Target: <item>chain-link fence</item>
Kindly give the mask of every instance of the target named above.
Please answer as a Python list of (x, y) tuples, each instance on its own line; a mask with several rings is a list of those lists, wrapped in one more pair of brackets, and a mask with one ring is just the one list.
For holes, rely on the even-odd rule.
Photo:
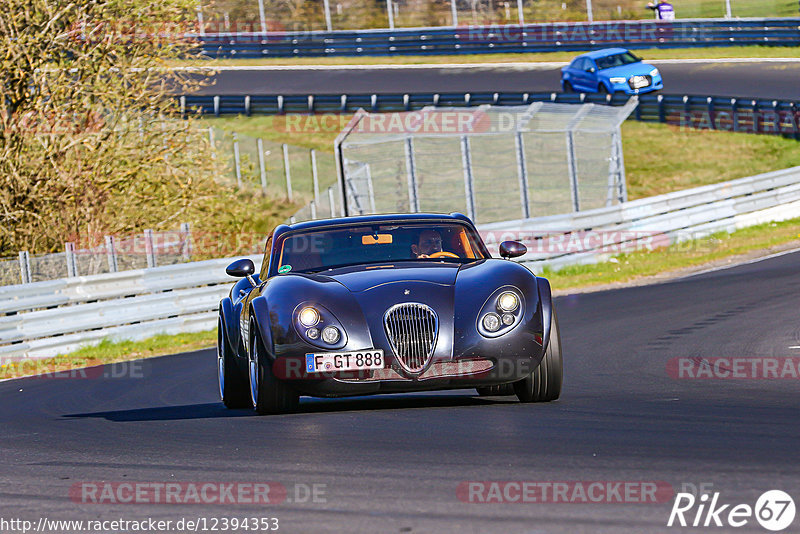
[(212, 157), (221, 158), (227, 170), (225, 175), (220, 178), (225, 184), (246, 191), (259, 192), (272, 197), (306, 201), (312, 199), (336, 181), (335, 159), (333, 154), (270, 141), (226, 131), (211, 127), (209, 131), (209, 138), (212, 148)]
[(626, 200), (626, 192), (620, 126), (637, 105), (635, 96), (625, 106), (617, 107), (590, 104), (574, 105), (537, 102), (525, 107), (426, 108), (417, 112), (374, 114), (359, 111), (337, 141), (337, 149), (341, 157), (348, 215), (399, 212), (463, 212), (479, 223), (546, 216), (607, 206)]
[[(384, 28), (452, 26), (552, 22), (577, 22), (589, 20), (632, 20), (653, 18), (655, 13), (647, 7), (648, 0), (383, 0), (376, 2), (369, 0), (309, 0), (293, 2), (278, 0), (218, 0), (214, 3), (202, 2), (197, 13), (205, 33), (232, 32), (263, 32), (329, 30), (346, 30)], [(761, 17), (785, 17), (798, 15), (798, 2), (794, 0), (673, 0), (676, 17), (684, 18)]]

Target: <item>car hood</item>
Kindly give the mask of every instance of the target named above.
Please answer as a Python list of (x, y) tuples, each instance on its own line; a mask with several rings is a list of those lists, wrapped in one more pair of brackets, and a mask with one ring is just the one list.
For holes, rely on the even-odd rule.
[(460, 267), (460, 263), (448, 262), (407, 262), (383, 265), (362, 266), (337, 269), (318, 275), (335, 280), (344, 286), (353, 293), (363, 292), (386, 284), (415, 282), (447, 286), (453, 286)]
[(649, 64), (640, 62), (631, 64), (615, 67), (599, 71), (599, 75), (607, 78), (614, 77), (624, 77), (628, 78), (634, 75), (648, 75), (655, 67)]

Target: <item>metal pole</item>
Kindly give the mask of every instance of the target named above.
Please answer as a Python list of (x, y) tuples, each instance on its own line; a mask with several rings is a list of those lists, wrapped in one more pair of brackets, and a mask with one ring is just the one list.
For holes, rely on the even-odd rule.
[(190, 260), (191, 252), (191, 234), (190, 227), (189, 223), (181, 223), (180, 227), (181, 243), (181, 252), (183, 260), (188, 262)]
[(287, 196), (288, 199), (291, 203), (293, 200), (293, 193), (292, 189), (290, 169), (289, 154), (289, 149), (287, 143), (282, 145), (284, 163), (285, 179), (286, 177)]
[(571, 130), (567, 132), (567, 155), (571, 197), (574, 211), (578, 212), (580, 209), (578, 190), (577, 167), (577, 162), (575, 150), (573, 133)]
[(211, 156), (212, 160), (216, 158), (216, 151), (215, 146), (214, 131), (213, 127), (209, 127), (208, 132), (209, 130), (209, 142), (211, 150)]
[(521, 131), (516, 133), (515, 139), (517, 162), (519, 183), (521, 195), (522, 214), (524, 219), (530, 218), (530, 211), (528, 193), (528, 183), (526, 159), (524, 149), (524, 142)]
[(156, 262), (154, 246), (153, 239), (153, 231), (148, 229), (144, 231), (145, 247), (147, 262), (147, 267), (152, 268), (156, 267)]
[(203, 17), (201, 5), (198, 5), (197, 9), (196, 9), (198, 24), (198, 33), (200, 36), (204, 36), (205, 34), (204, 19)]
[(407, 178), (408, 184), (409, 206), (409, 212), (416, 213), (420, 211), (419, 209), (418, 186), (416, 178), (416, 172), (413, 141), (411, 137), (407, 137), (405, 141), (405, 151)]
[(592, 0), (586, 0), (587, 10), (587, 16), (588, 22), (593, 23), (593, 19)]
[(618, 128), (615, 134), (615, 138), (619, 181), (619, 202), (627, 202), (628, 199), (627, 194), (627, 187), (625, 169), (624, 155), (621, 134), (621, 130)]
[(730, 0), (726, 0), (726, 18), (730, 19), (731, 17), (732, 19), (732, 13), (731, 4)]
[(386, 0), (387, 12), (388, 13), (389, 29), (393, 30), (394, 28), (394, 15), (392, 5), (392, 0)]
[(264, 0), (258, 0), (260, 21), (262, 33), (266, 33), (267, 31), (266, 14), (265, 16)]
[(452, 26), (457, 28), (458, 24), (458, 16), (457, 11), (456, 0), (450, 0), (451, 8)]
[(336, 216), (335, 213), (335, 204), (333, 188), (329, 186), (328, 191), (328, 198), (330, 209), (330, 217), (333, 218)]
[(472, 168), (471, 156), (469, 138), (465, 135), (460, 138), (461, 144), (462, 165), (465, 187), (465, 197), (467, 216), (474, 221), (475, 219), (475, 213), (474, 194)]
[(371, 213), (373, 214), (377, 213), (375, 201), (375, 197), (373, 185), (371, 174), (370, 165), (366, 164), (365, 166), (368, 194), (370, 205)]
[(109, 272), (118, 272), (118, 268), (117, 257), (115, 249), (114, 240), (113, 236), (105, 236), (105, 243)]
[(523, 0), (517, 0), (518, 17), (520, 26), (524, 26), (523, 2)]
[(77, 268), (75, 260), (75, 252), (74, 243), (70, 242), (65, 242), (65, 253), (67, 272), (67, 277), (77, 277)]
[(332, 31), (332, 26), (329, 0), (324, 0), (323, 5), (324, 3), (324, 11), (327, 31), (329, 32)]
[(267, 187), (267, 179), (266, 170), (265, 155), (263, 145), (263, 141), (261, 138), (257, 138), (257, 147), (259, 163), (261, 184), (262, 190), (265, 194)]
[(318, 204), (319, 202), (319, 194), (318, 171), (317, 164), (316, 153), (315, 149), (311, 149), (310, 152), (311, 162), (312, 180), (313, 186), (314, 202)]
[(21, 283), (25, 284), (33, 282), (32, 281), (31, 269), (30, 264), (29, 255), (28, 251), (20, 251), (19, 254), (20, 271), (21, 279)]
[(239, 147), (238, 136), (235, 132), (231, 135), (233, 136), (233, 141), (235, 169), (235, 173), (238, 187), (242, 188), (242, 182), (240, 162), (240, 154)]
[(316, 206), (316, 202), (312, 200), (309, 205), (310, 207), (311, 218), (312, 220), (316, 220), (317, 219)]

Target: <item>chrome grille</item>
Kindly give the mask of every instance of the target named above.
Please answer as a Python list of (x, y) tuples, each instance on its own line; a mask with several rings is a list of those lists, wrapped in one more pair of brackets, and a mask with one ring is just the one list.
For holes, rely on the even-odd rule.
[(418, 303), (403, 303), (392, 307), (384, 314), (384, 326), (397, 361), (404, 371), (414, 374), (422, 372), (430, 362), (436, 342), (438, 331), (438, 319), (435, 313), (429, 306)]

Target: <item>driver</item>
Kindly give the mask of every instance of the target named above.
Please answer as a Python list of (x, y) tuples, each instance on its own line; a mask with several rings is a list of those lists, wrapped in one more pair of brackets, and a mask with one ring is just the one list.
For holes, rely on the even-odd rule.
[(442, 238), (440, 233), (435, 230), (427, 229), (420, 232), (417, 242), (411, 245), (411, 250), (416, 258), (429, 258), (431, 254), (437, 253), (442, 251)]

